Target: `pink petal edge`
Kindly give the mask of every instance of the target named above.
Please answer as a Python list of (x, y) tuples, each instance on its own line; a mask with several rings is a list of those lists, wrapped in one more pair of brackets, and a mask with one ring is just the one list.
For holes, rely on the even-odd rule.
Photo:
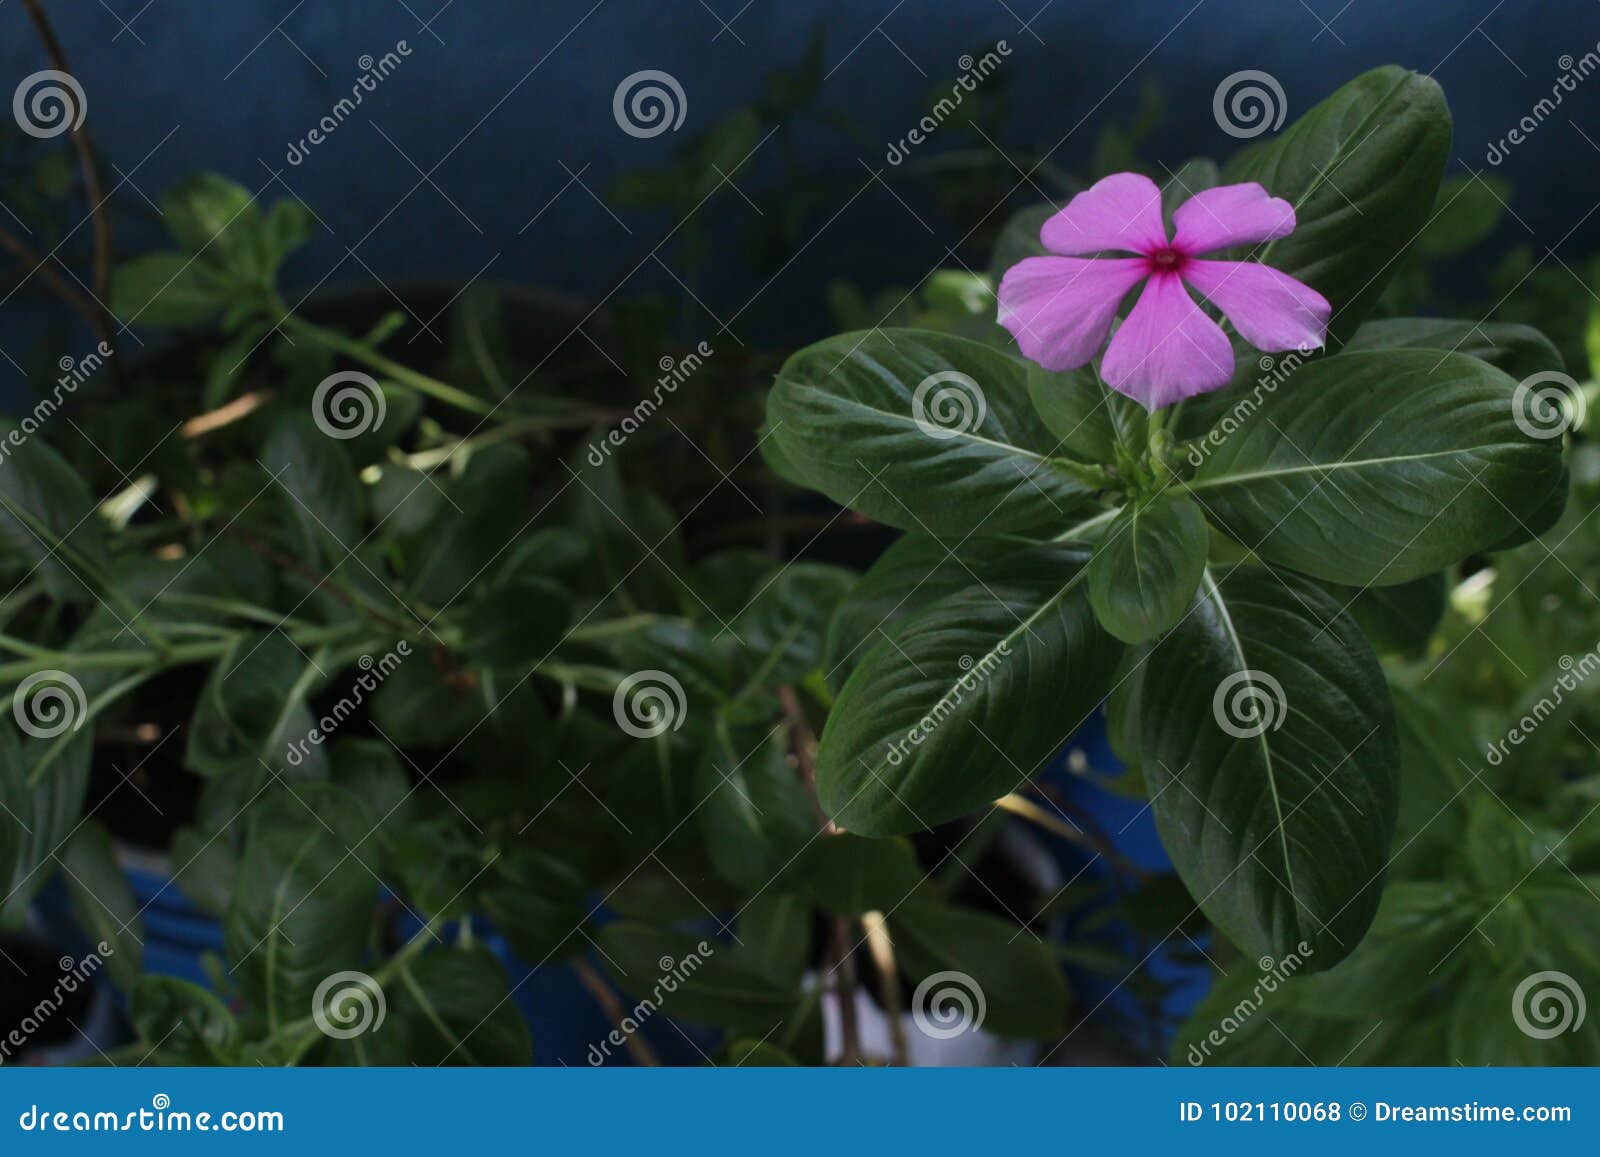
[(1054, 254), (1074, 256), (1110, 250), (1144, 253), (1165, 247), (1167, 239), (1163, 218), (1160, 189), (1147, 177), (1129, 172), (1111, 174), (1073, 197), (1066, 206), (1046, 221), (1040, 232), (1041, 243)]
[(1143, 258), (1089, 259), (1062, 257), (1034, 257), (1023, 260), (1006, 272), (999, 288), (999, 323), (1011, 332), (1025, 356), (1051, 371), (1073, 369), (1090, 362), (1104, 343), (1121, 298), (1148, 272)]
[(1223, 312), (1245, 341), (1256, 348), (1268, 352), (1322, 347), (1331, 315), (1331, 305), (1319, 292), (1277, 269), (1260, 263), (1192, 260), (1183, 265), (1182, 278)]
[(1234, 367), (1232, 346), (1218, 325), (1198, 308), (1176, 273), (1160, 273), (1151, 277), (1131, 312), (1113, 336), (1100, 368), (1104, 382), (1153, 411), (1195, 395), (1215, 390), (1230, 382)]
[(1270, 196), (1261, 185), (1253, 182), (1215, 187), (1201, 191), (1179, 206), (1173, 213), (1174, 234), (1172, 247), (1190, 256), (1207, 253), (1241, 244), (1252, 244), (1288, 236), (1296, 227), (1295, 211), (1288, 201)]

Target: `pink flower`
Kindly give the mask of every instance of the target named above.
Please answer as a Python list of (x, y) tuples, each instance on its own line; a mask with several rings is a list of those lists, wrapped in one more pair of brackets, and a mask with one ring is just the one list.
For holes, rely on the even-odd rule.
[[(1256, 262), (1200, 260), (1201, 253), (1286, 237), (1297, 227), (1293, 206), (1252, 183), (1216, 187), (1198, 193), (1174, 210), (1174, 237), (1167, 238), (1159, 190), (1152, 180), (1132, 172), (1106, 176), (1045, 222), (1039, 239), (1053, 255), (1024, 259), (1005, 273), (999, 289), (999, 321), (1014, 335), (1024, 355), (1052, 372), (1089, 364), (1104, 344), (1121, 300), (1141, 281), (1149, 280), (1104, 353), (1099, 372), (1106, 383), (1152, 410), (1225, 386), (1234, 373), (1234, 351), (1222, 328), (1197, 306), (1186, 285), (1215, 305), (1249, 344), (1267, 352), (1323, 346), (1331, 306), (1320, 293), (1278, 270)], [(1107, 250), (1129, 252), (1131, 257), (1083, 258)]]

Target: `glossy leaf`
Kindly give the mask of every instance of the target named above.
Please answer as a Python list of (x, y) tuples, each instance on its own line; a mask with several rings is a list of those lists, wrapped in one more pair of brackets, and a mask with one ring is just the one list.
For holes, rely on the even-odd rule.
[(1190, 491), (1215, 524), (1261, 557), (1327, 580), (1355, 586), (1403, 584), (1492, 545), (1538, 511), (1562, 477), (1561, 439), (1533, 437), (1515, 406), (1517, 382), (1475, 358), (1414, 349), (1343, 354), (1305, 364), (1211, 450), (1197, 469)]
[(1141, 670), (1140, 701), (1161, 707), (1141, 714), (1140, 759), (1161, 838), (1189, 890), (1211, 918), (1244, 952), (1280, 958), (1304, 942), (1314, 970), (1329, 968), (1354, 950), (1376, 911), (1396, 820), (1398, 751), (1395, 724), (1381, 670), (1355, 624), (1314, 584), (1300, 577), (1242, 566), (1220, 577), (1208, 572), (1191, 613), (1153, 648)]
[(1012, 573), (999, 585), (975, 586), (944, 598), (908, 620), (869, 652), (841, 691), (820, 742), (817, 759), (819, 796), (825, 809), (842, 826), (863, 835), (892, 835), (921, 830), (982, 808), (1038, 772), (1103, 695), (1121, 648), (1095, 621), (1084, 588), (1083, 553), (1062, 547), (1042, 546), (1016, 559)]
[(841, 335), (805, 348), (786, 362), (768, 399), (768, 422), (784, 454), (795, 461), (806, 478), (831, 499), (892, 526), (960, 536), (975, 532), (992, 535), (1040, 529), (1058, 522), (1081, 501), (1084, 489), (1048, 463), (1058, 441), (1040, 421), (1027, 398), (1026, 363), (970, 340), (925, 331), (885, 330)]
[(1191, 603), (1205, 566), (1210, 535), (1200, 506), (1182, 496), (1129, 505), (1110, 526), (1088, 566), (1088, 597), (1101, 624), (1113, 635), (1127, 643), (1144, 643), (1177, 623)]

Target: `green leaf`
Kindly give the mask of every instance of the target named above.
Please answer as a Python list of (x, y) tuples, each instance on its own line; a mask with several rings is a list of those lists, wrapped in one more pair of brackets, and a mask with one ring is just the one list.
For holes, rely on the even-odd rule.
[(796, 991), (811, 960), (812, 932), (811, 908), (808, 899), (801, 894), (780, 891), (775, 888), (764, 888), (747, 903), (739, 916), (739, 937), (746, 957), (759, 965), (764, 974), (777, 984)]
[(118, 265), (111, 275), (108, 304), (113, 314), (126, 325), (186, 326), (204, 324), (232, 304), (235, 294), (211, 266), (188, 255), (174, 252), (154, 252)]
[(861, 657), (897, 623), (943, 597), (984, 581), (1002, 581), (1008, 559), (1029, 548), (1026, 543), (1010, 539), (973, 538), (959, 545), (959, 550), (949, 549), (932, 536), (912, 532), (901, 537), (882, 554), (838, 603), (828, 627), (822, 662), (830, 687), (840, 688)]
[(199, 775), (254, 774), (263, 766), (296, 779), (326, 779), (327, 755), (324, 745), (310, 739), (317, 725), (306, 698), (322, 677), (317, 664), (281, 631), (262, 636), (246, 632), (238, 636), (212, 670), (198, 700), (188, 735), (185, 765)]
[(607, 969), (621, 989), (636, 999), (655, 1001), (662, 1016), (746, 1029), (759, 1038), (794, 1012), (795, 993), (770, 981), (755, 961), (742, 957), (727, 945), (686, 933), (664, 930), (621, 920), (600, 930), (596, 937)]
[(1202, 511), (1194, 501), (1181, 497), (1131, 504), (1114, 520), (1088, 566), (1088, 597), (1101, 624), (1118, 639), (1133, 644), (1145, 642), (1176, 624), (1190, 605), (1205, 567), (1210, 535)]
[(272, 1030), (312, 1015), (314, 993), (325, 977), (359, 967), (377, 897), (376, 848), (371, 840), (375, 819), (359, 799), (327, 784), (304, 784), (267, 794), (251, 808), (249, 830), (231, 901), (223, 922), (226, 953), (246, 1008)]
[(235, 1018), (217, 996), (194, 983), (163, 975), (148, 975), (139, 979), (130, 995), (130, 1018), (146, 1049), (157, 1050), (155, 1056), (163, 1064), (190, 1066), (215, 1066), (235, 1063), (239, 1032)]
[(299, 527), (303, 554), (329, 568), (340, 565), (360, 541), (364, 505), (355, 471), (342, 443), (318, 429), (311, 416), (285, 412), (273, 422), (262, 452), (262, 465), (269, 472), (293, 524)]
[(728, 1049), (728, 1062), (735, 1067), (788, 1067), (797, 1066), (799, 1062), (789, 1053), (770, 1043), (752, 1039), (743, 1039), (732, 1042)]
[[(405, 1036), (404, 1060), (416, 1065), (526, 1066), (532, 1062), (533, 1046), (523, 1014), (512, 999), (504, 968), (485, 948), (431, 950), (404, 962), (385, 990), (392, 994), (390, 1023)], [(379, 1032), (390, 1031), (388, 1023)]]
[(1053, 373), (1031, 362), (1027, 366), (1027, 382), (1031, 402), (1042, 421), (1059, 442), (1060, 450), (1090, 463), (1112, 463), (1119, 460), (1119, 453), (1136, 456), (1142, 453), (1148, 438), (1148, 416), (1143, 407), (1124, 395), (1105, 386), (1093, 366)]
[(992, 535), (1041, 529), (1061, 521), (1082, 499), (1085, 489), (1048, 462), (1059, 443), (1034, 412), (1027, 395), (1027, 370), (1023, 361), (964, 338), (912, 330), (881, 330), (840, 335), (801, 350), (786, 362), (768, 399), (768, 421), (784, 455), (793, 460), (807, 479), (831, 499), (891, 526), (961, 536), (976, 532)]
[(1451, 141), (1451, 117), (1441, 89), (1433, 79), (1388, 65), (1358, 76), (1303, 115), (1277, 136), (1240, 153), (1223, 169), (1223, 183), (1256, 182), (1294, 206), (1297, 226), (1291, 235), (1266, 244), (1260, 258), (1321, 292), (1333, 306), (1330, 334), (1334, 345), (1348, 338), (1369, 312), (1398, 266), (1397, 255), (1415, 239), (1432, 213)]
[(1425, 646), (1442, 619), (1447, 603), (1447, 581), (1442, 571), (1409, 582), (1393, 586), (1354, 588), (1328, 584), (1324, 588), (1358, 624), (1376, 652), (1380, 654), (1415, 654)]
[(1400, 584), (1442, 568), (1498, 541), (1539, 510), (1562, 476), (1561, 439), (1538, 439), (1519, 427), (1515, 381), (1475, 358), (1415, 349), (1340, 354), (1303, 365), (1230, 434), (1214, 441), (1189, 488), (1215, 525), (1260, 556), (1326, 580), (1355, 586)]
[(99, 823), (88, 819), (76, 830), (59, 859), (77, 922), (102, 956), (113, 981), (126, 993), (139, 977), (143, 950), (141, 910), (129, 882), (119, 866), (111, 837)]
[(843, 832), (817, 840), (808, 851), (804, 876), (807, 889), (819, 905), (836, 915), (855, 917), (869, 911), (892, 911), (920, 887), (924, 876), (910, 841), (902, 838), (874, 839)]
[(88, 728), (70, 737), (38, 784), (30, 784), (31, 772), (54, 741), (22, 735), (8, 719), (0, 724), (0, 851), (0, 884), (5, 885), (0, 900), (0, 924), (20, 924), (32, 899), (49, 878), (54, 866), (52, 856), (68, 838), (81, 819), (89, 777), (92, 736)]
[(530, 848), (516, 848), (501, 856), (494, 864), (491, 882), (481, 897), (483, 908), (521, 961), (534, 968), (570, 948), (587, 946), (585, 940), (575, 935), (586, 922), (589, 907), (583, 878), (573, 866), (549, 854)]
[(1563, 359), (1553, 343), (1540, 331), (1529, 326), (1507, 323), (1425, 318), (1392, 318), (1365, 322), (1353, 335), (1345, 347), (1346, 351), (1389, 349), (1429, 349), (1462, 353), (1494, 365), (1519, 381), (1536, 373), (1564, 370)]
[(493, 588), (471, 600), (462, 617), (463, 646), (473, 663), (510, 671), (528, 667), (546, 658), (563, 637), (571, 615), (571, 600), (562, 588), (546, 579), (527, 578)]
[(1139, 760), (1149, 787), (1158, 831), (1182, 879), (1215, 924), (1247, 953), (1281, 958), (1292, 950), (1311, 957), (1311, 968), (1326, 969), (1353, 951), (1376, 911), (1396, 819), (1398, 748), (1394, 718), (1381, 670), (1359, 630), (1318, 587), (1299, 576), (1240, 566), (1218, 579), (1208, 571), (1193, 611), (1152, 649), (1141, 670), (1140, 701), (1161, 707), (1142, 713)]
[(713, 865), (729, 883), (752, 892), (767, 886), (783, 888), (803, 850), (820, 828), (808, 795), (795, 770), (789, 766), (783, 735), (776, 729), (732, 729), (720, 724), (697, 772), (696, 798), (702, 801), (695, 814)]
[(95, 511), (96, 504), (84, 480), (70, 464), (40, 438), (26, 436), (15, 423), (0, 420), (0, 544), (7, 551), (25, 556), (53, 598), (76, 603), (93, 597), (89, 581), (105, 566), (104, 524)]
[[(920, 983), (931, 978), (921, 1011), (937, 1026), (952, 1013), (966, 1015), (959, 998), (964, 995), (972, 1001), (972, 1025), (1002, 1036), (1049, 1039), (1063, 1032), (1069, 996), (1065, 979), (1049, 947), (1032, 933), (998, 917), (928, 899), (918, 899), (905, 903), (888, 916), (898, 959), (910, 979)], [(981, 1025), (975, 1018), (978, 1009), (984, 1011)]]
[(1416, 253), (1430, 257), (1452, 256), (1467, 251), (1487, 238), (1505, 217), (1512, 192), (1509, 182), (1492, 175), (1476, 173), (1467, 176), (1454, 176), (1441, 183), (1433, 213), (1415, 240)]
[(858, 579), (855, 573), (842, 567), (818, 563), (798, 562), (788, 565), (767, 584), (759, 588), (743, 614), (730, 624), (732, 632), (757, 663), (750, 682), (756, 686), (769, 687), (800, 681), (822, 661), (824, 639), (834, 608)]
[(1083, 589), (1084, 553), (1060, 546), (1043, 545), (1017, 557), (1003, 582), (973, 586), (941, 599), (908, 620), (868, 653), (841, 691), (821, 739), (817, 759), (819, 797), (826, 811), (842, 826), (863, 835), (896, 835), (924, 829), (987, 806), (1039, 771), (1104, 694), (1121, 648), (1096, 622)]

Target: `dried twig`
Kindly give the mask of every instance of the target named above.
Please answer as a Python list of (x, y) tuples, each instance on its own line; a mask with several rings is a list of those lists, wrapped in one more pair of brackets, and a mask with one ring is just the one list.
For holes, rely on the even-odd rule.
[[(626, 1017), (626, 1013), (612, 989), (587, 961), (580, 958), (573, 960), (571, 966), (581, 982), (600, 1006), (608, 1019), (620, 1027)], [(624, 1033), (625, 1045), (638, 1064), (655, 1067), (660, 1065), (660, 1061), (649, 1044), (639, 1033)]]

